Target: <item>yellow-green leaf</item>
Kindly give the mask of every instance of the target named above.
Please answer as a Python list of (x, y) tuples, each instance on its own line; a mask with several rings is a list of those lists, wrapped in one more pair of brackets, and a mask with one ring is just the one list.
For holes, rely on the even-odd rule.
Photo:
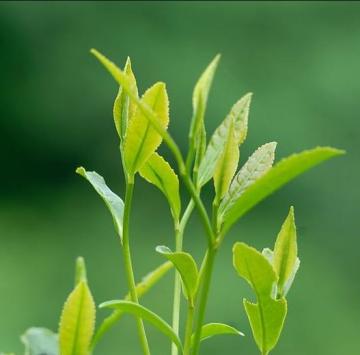
[[(233, 327), (226, 324), (220, 323), (209, 323), (204, 325), (203, 325), (201, 329), (200, 341), (203, 341), (214, 336), (219, 335), (235, 335), (244, 336), (244, 334)], [(193, 343), (194, 339), (194, 333), (191, 338), (191, 343)]]
[(181, 205), (179, 189), (179, 181), (178, 177), (174, 171), (169, 164), (165, 159), (155, 152), (151, 156), (142, 166), (139, 171), (140, 175), (149, 182), (153, 184), (159, 188), (164, 194), (168, 200), (173, 217), (175, 221), (178, 221), (181, 209)]
[(242, 216), (258, 203), (285, 184), (304, 172), (324, 161), (337, 156), (344, 154), (344, 151), (328, 147), (318, 147), (311, 150), (307, 150), (297, 154), (294, 154), (282, 160), (278, 163), (246, 189), (230, 208), (229, 207), (224, 215), (223, 234)]
[(251, 93), (244, 95), (231, 109), (230, 112), (214, 132), (210, 140), (200, 164), (197, 179), (197, 185), (200, 187), (207, 183), (214, 175), (217, 163), (223, 153), (227, 141), (229, 136), (229, 129), (234, 121), (234, 127), (233, 129), (238, 146), (246, 139), (249, 107), (251, 99)]
[(59, 337), (60, 355), (89, 355), (89, 349), (95, 326), (95, 322), (96, 310), (94, 301), (86, 280), (86, 275), (85, 266), (82, 259), (78, 259), (76, 267), (76, 277), (79, 281), (68, 297), (64, 305), (61, 316), (59, 328)]
[(189, 253), (181, 252), (172, 252), (168, 247), (164, 246), (157, 246), (156, 251), (165, 256), (168, 260), (172, 262), (179, 273), (181, 277), (186, 293), (187, 298), (193, 301), (195, 295), (197, 291), (199, 276), (198, 269), (196, 263), (193, 258)]
[(121, 198), (109, 189), (103, 177), (95, 172), (86, 171), (83, 167), (76, 168), (76, 173), (82, 176), (92, 185), (96, 192), (100, 195), (111, 214), (114, 223), (115, 229), (121, 240), (122, 240), (123, 226), (123, 222), (124, 204)]
[[(125, 137), (128, 122), (134, 114), (137, 106), (130, 98), (126, 92), (120, 84), (117, 95), (114, 102), (113, 109), (113, 116), (116, 129), (121, 141), (123, 141)], [(134, 95), (138, 96), (138, 91), (135, 77), (132, 68), (130, 58), (128, 57), (126, 62), (125, 67), (123, 72), (127, 77), (131, 89)]]
[[(145, 114), (141, 110), (137, 110), (128, 125), (124, 145), (124, 155), (127, 172), (130, 176), (134, 175), (150, 157), (156, 150), (161, 143), (162, 137), (152, 125)], [(141, 100), (142, 103), (147, 105), (156, 115), (159, 124), (165, 129), (167, 128), (169, 120), (169, 103), (165, 85), (164, 83), (158, 82), (146, 91)]]
[(241, 168), (232, 181), (229, 189), (220, 205), (219, 212), (220, 216), (221, 216), (234, 205), (244, 192), (250, 186), (270, 169), (273, 163), (274, 159), (276, 144), (274, 141), (263, 145), (256, 150), (249, 158), (242, 168)]
[(283, 327), (287, 312), (287, 301), (283, 298), (276, 300), (270, 298), (266, 298), (260, 303), (255, 304), (245, 299), (243, 302), (250, 324), (255, 341), (262, 354), (267, 355), (276, 345), (279, 339)]
[(172, 340), (172, 341), (178, 348), (181, 352), (182, 346), (181, 341), (177, 335), (167, 323), (163, 319), (153, 312), (143, 306), (133, 302), (120, 300), (118, 301), (110, 301), (102, 303), (99, 307), (102, 308), (110, 308), (119, 310), (124, 312), (129, 313), (148, 321), (164, 334)]
[(218, 63), (220, 59), (220, 55), (217, 55), (208, 66), (202, 74), (199, 79), (194, 88), (192, 100), (193, 106), (193, 116), (190, 129), (190, 139), (194, 139), (201, 133), (201, 129), (204, 118), (208, 97), (211, 86), (213, 79)]
[(228, 133), (225, 144), (224, 149), (216, 165), (214, 173), (214, 183), (216, 195), (215, 200), (220, 201), (227, 192), (231, 181), (236, 171), (239, 159), (239, 150), (237, 137), (235, 135), (235, 124), (234, 119), (231, 118)]
[(292, 276), (294, 271), (294, 267), (298, 268), (297, 255), (297, 238), (294, 211), (293, 207), (291, 207), (288, 215), (282, 226), (280, 231), (277, 237), (274, 249), (273, 264), (275, 270), (279, 278), (278, 283), (278, 293), (281, 295), (285, 295), (284, 292), (285, 287)]
[(256, 343), (262, 354), (267, 354), (273, 349), (277, 342), (281, 333), (286, 315), (287, 309), (286, 301), (284, 298), (278, 299), (274, 299), (275, 290), (278, 278), (272, 266), (266, 257), (255, 249), (243, 243), (235, 243), (233, 250), (233, 260), (234, 266), (239, 275), (247, 281), (255, 292), (257, 300), (256, 304), (250, 302), (244, 299), (244, 304)]

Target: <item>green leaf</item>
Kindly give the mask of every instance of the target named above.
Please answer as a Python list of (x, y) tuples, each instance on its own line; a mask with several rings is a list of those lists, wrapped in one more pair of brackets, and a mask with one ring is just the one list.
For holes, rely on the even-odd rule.
[(198, 270), (196, 263), (193, 258), (189, 253), (181, 252), (173, 252), (165, 246), (158, 246), (156, 249), (157, 252), (165, 256), (168, 260), (172, 262), (179, 273), (182, 279), (186, 293), (186, 294), (190, 301), (193, 301), (195, 295), (197, 291), (198, 283), (198, 279), (199, 275)]
[(148, 321), (164, 334), (168, 337), (175, 343), (179, 350), (183, 349), (179, 338), (176, 334), (172, 329), (169, 324), (156, 314), (143, 306), (133, 302), (120, 300), (118, 301), (110, 301), (103, 303), (98, 307), (103, 308), (110, 308), (117, 309)]
[(282, 160), (261, 177), (254, 183), (246, 189), (230, 208), (228, 208), (224, 216), (223, 234), (241, 217), (262, 200), (287, 183), (302, 173), (324, 161), (337, 156), (344, 154), (344, 151), (328, 147), (318, 147), (311, 150), (307, 150), (297, 154), (294, 154)]
[[(145, 276), (136, 286), (136, 292), (139, 299), (143, 296), (174, 266), (170, 261), (167, 261)], [(91, 349), (93, 349), (98, 342), (107, 331), (123, 316), (124, 312), (123, 310), (114, 310), (111, 315), (104, 319), (102, 323), (96, 332), (92, 342)], [(131, 298), (130, 292), (123, 298), (130, 302)]]
[(58, 335), (54, 333), (50, 330), (43, 328), (31, 327), (21, 336), (21, 340), (25, 346), (25, 355), (58, 355), (59, 353)]
[[(86, 273), (84, 264), (80, 265), (83, 269), (82, 276), (74, 289), (70, 294), (64, 305), (61, 316), (59, 328), (59, 337), (60, 351), (61, 355), (89, 355), (89, 349), (95, 326), (95, 319), (96, 313), (95, 304), (90, 290), (84, 276)], [(76, 273), (78, 276), (79, 264), (79, 260), (76, 266)]]
[(268, 354), (276, 345), (279, 339), (283, 326), (287, 311), (287, 303), (284, 298), (277, 300), (270, 298), (266, 298), (260, 303), (254, 304), (244, 299), (244, 305), (251, 327), (255, 341), (262, 354)]
[(234, 129), (235, 124), (233, 119), (231, 119), (227, 137), (224, 149), (216, 165), (214, 173), (214, 183), (216, 195), (215, 199), (218, 203), (227, 192), (231, 181), (236, 171), (239, 159), (239, 151), (238, 142), (235, 135)]
[[(124, 155), (126, 168), (129, 175), (132, 176), (137, 172), (156, 150), (161, 143), (162, 137), (152, 125), (145, 114), (141, 110), (137, 110), (130, 121), (128, 126), (124, 144)], [(169, 103), (165, 85), (166, 84), (160, 82), (155, 84), (147, 90), (141, 99), (141, 102), (151, 108), (151, 109), (156, 115), (159, 124), (166, 130), (169, 120)]]
[[(226, 324), (220, 323), (210, 323), (203, 325), (201, 329), (200, 341), (202, 341), (214, 336), (219, 335), (223, 335), (227, 334), (232, 335), (237, 335), (244, 336), (244, 334), (233, 327)], [(194, 338), (194, 333), (191, 340), (191, 344), (193, 344)]]
[(289, 279), (293, 276), (293, 271), (297, 262), (297, 239), (295, 222), (294, 211), (293, 207), (291, 207), (288, 215), (282, 226), (280, 231), (277, 237), (274, 249), (274, 256), (273, 265), (279, 279), (278, 282), (278, 292), (280, 295), (284, 295), (284, 288)]
[(258, 297), (263, 295), (267, 296), (272, 294), (273, 288), (278, 279), (276, 274), (272, 266), (266, 258), (259, 252), (255, 249), (243, 243), (237, 243), (234, 245), (233, 252), (233, 260), (234, 266), (240, 276), (248, 282)]
[[(120, 86), (117, 95), (114, 102), (113, 110), (113, 114), (115, 126), (118, 134), (122, 142), (124, 140), (128, 123), (128, 122), (133, 116), (135, 112), (136, 108), (136, 104), (131, 100), (129, 96), (126, 92), (120, 84)], [(135, 77), (132, 70), (130, 58), (128, 56), (124, 69), (124, 73), (127, 77), (131, 89), (134, 95), (138, 96), (138, 91)]]
[(244, 165), (236, 175), (231, 183), (230, 187), (220, 205), (219, 210), (220, 222), (223, 215), (238, 201), (241, 196), (250, 186), (270, 169), (273, 164), (276, 146), (276, 142), (273, 142), (262, 145), (252, 154)]
[(223, 153), (225, 145), (229, 135), (229, 130), (231, 126), (232, 120), (235, 122), (234, 131), (238, 145), (240, 145), (245, 140), (247, 132), (247, 127), (249, 107), (251, 99), (251, 94), (249, 93), (240, 99), (232, 108), (230, 112), (227, 116), (214, 132), (207, 147), (203, 158), (200, 163), (197, 184), (200, 187), (205, 184), (213, 177), (217, 163)]
[(109, 189), (103, 177), (95, 172), (86, 171), (83, 167), (76, 168), (76, 173), (84, 177), (89, 182), (104, 201), (112, 216), (116, 232), (120, 237), (122, 241), (123, 222), (124, 204), (121, 198)]
[(87, 276), (85, 262), (83, 257), (78, 257), (76, 261), (75, 278), (75, 287), (79, 282), (83, 281), (87, 281)]
[(256, 294), (257, 300), (256, 305), (244, 299), (244, 304), (249, 320), (255, 340), (262, 354), (268, 354), (275, 346), (281, 333), (287, 310), (286, 300), (282, 298), (278, 300), (273, 299), (274, 289), (278, 280), (277, 276), (272, 266), (265, 256), (253, 248), (243, 243), (235, 243), (233, 250), (233, 258), (234, 266), (240, 276), (248, 282)]
[(159, 154), (155, 152), (144, 164), (140, 169), (139, 172), (142, 177), (159, 188), (163, 192), (167, 199), (169, 203), (172, 214), (175, 221), (178, 221), (179, 219), (181, 208), (181, 204), (179, 190), (179, 181), (178, 177), (173, 170), (169, 164)]
[(208, 66), (202, 74), (199, 79), (195, 86), (193, 93), (192, 101), (193, 105), (193, 116), (191, 124), (190, 131), (189, 135), (190, 139), (196, 140), (201, 133), (202, 126), (204, 121), (205, 112), (209, 93), (213, 79), (218, 63), (220, 59), (220, 55), (217, 55)]

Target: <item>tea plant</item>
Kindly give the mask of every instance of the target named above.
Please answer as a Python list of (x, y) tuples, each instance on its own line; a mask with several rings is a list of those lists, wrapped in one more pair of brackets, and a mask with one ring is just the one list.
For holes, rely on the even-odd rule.
[[(158, 81), (140, 97), (138, 93), (137, 84), (129, 58), (122, 70), (96, 50), (91, 50), (94, 55), (120, 85), (113, 109), (114, 122), (119, 138), (120, 152), (126, 187), (124, 201), (107, 187), (103, 177), (82, 167), (75, 171), (87, 180), (104, 201), (112, 217), (122, 252), (129, 292), (123, 299), (103, 302), (98, 307), (113, 312), (95, 328), (96, 307), (87, 280), (84, 259), (78, 258), (76, 265), (75, 285), (62, 310), (58, 335), (44, 328), (31, 328), (21, 337), (28, 355), (87, 355), (92, 353), (109, 329), (127, 313), (134, 315), (143, 355), (152, 353), (143, 322), (148, 322), (170, 339), (172, 345), (161, 353), (199, 355), (201, 341), (223, 333), (242, 337), (242, 332), (227, 324), (217, 323), (204, 324), (204, 320), (215, 259), (227, 233), (236, 222), (258, 203), (285, 184), (312, 167), (330, 158), (343, 154), (343, 151), (328, 147), (319, 147), (290, 156), (273, 165), (276, 143), (272, 142), (262, 145), (253, 153), (242, 167), (238, 169), (240, 149), (247, 135), (249, 110), (252, 94), (247, 94), (237, 101), (215, 131), (207, 144), (204, 120), (209, 92), (220, 57), (216, 56), (200, 77), (193, 91), (193, 114), (190, 127), (188, 152), (185, 159), (167, 129), (169, 122), (169, 102), (165, 84)], [(242, 242), (237, 242), (233, 248), (233, 265), (239, 276), (248, 282), (254, 293), (256, 301), (244, 300), (244, 306), (257, 347), (262, 355), (268, 355), (278, 342), (287, 313), (287, 302), (286, 298), (300, 264), (297, 254), (297, 239), (294, 212), (291, 208), (281, 228), (273, 249), (266, 248), (260, 252)], [(133, 193), (138, 175), (157, 187), (166, 196), (173, 221), (174, 237), (174, 252), (168, 246), (158, 246), (156, 250), (166, 261), (137, 284), (134, 277), (131, 248), (130, 221)], [(141, 305), (139, 301), (173, 266), (176, 270), (174, 284), (172, 324), (170, 325), (154, 312)], [(198, 265), (192, 256), (182, 248), (185, 229), (190, 216), (195, 208), (204, 227), (207, 245), (202, 262)], [(214, 196), (210, 215), (205, 207), (201, 195), (202, 187), (212, 179), (214, 186)], [(162, 141), (168, 146), (177, 163), (177, 173), (157, 151)], [(181, 297), (185, 297), (187, 305), (183, 337), (180, 336), (180, 325)], [(185, 207), (181, 206), (179, 179), (185, 186), (189, 195), (189, 202)], [(125, 353), (130, 354), (134, 350), (126, 349)]]

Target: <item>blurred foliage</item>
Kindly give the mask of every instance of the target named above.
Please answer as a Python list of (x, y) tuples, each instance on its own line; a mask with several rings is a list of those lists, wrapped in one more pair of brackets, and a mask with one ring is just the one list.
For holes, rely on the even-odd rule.
[[(328, 163), (296, 181), (266, 201), (234, 228), (218, 258), (207, 319), (232, 324), (250, 335), (241, 301), (243, 296), (251, 297), (247, 285), (238, 279), (231, 266), (231, 246), (235, 240), (250, 242), (260, 248), (271, 245), (290, 204), (296, 205), (299, 233), (299, 249), (302, 265), (297, 282), (289, 296), (289, 318), (275, 354), (354, 354), (358, 353), (359, 285), (356, 271), (359, 267), (358, 210), (360, 191), (357, 187), (360, 168), (358, 161), (359, 143), (360, 82), (357, 77), (360, 57), (360, 2), (12, 2), (0, 2), (0, 140), (1, 158), (0, 193), (0, 350), (22, 352), (18, 337), (29, 326), (45, 326), (56, 330), (61, 306), (72, 285), (72, 268), (75, 257), (80, 254), (87, 258), (89, 280), (97, 303), (125, 294), (126, 285), (115, 234), (110, 217), (85, 182), (74, 174), (74, 168), (81, 164), (102, 174), (116, 191), (123, 193), (123, 180), (120, 168), (117, 137), (111, 115), (116, 85), (88, 53), (91, 47), (97, 48), (123, 66), (127, 55), (131, 56), (141, 93), (158, 79), (167, 83), (171, 104), (171, 131), (185, 151), (187, 142), (186, 135), (190, 120), (192, 88), (200, 73), (217, 52), (223, 53), (210, 97), (206, 120), (208, 130), (212, 131), (237, 99), (248, 90), (254, 92), (248, 138), (241, 152), (241, 162), (260, 144), (274, 140), (279, 141), (277, 157), (317, 145), (332, 145), (349, 151), (345, 157)], [(171, 223), (163, 197), (151, 186), (139, 181), (136, 193), (132, 241), (138, 278), (163, 260), (153, 251), (156, 244), (172, 244)], [(116, 345), (128, 346), (132, 354), (139, 354), (134, 322), (128, 316), (106, 339), (98, 350), (98, 354), (113, 355), (118, 353)], [(251, 335), (243, 339), (223, 337), (204, 343), (203, 354), (236, 353), (257, 354)], [(172, 276), (168, 277), (143, 300), (166, 319), (170, 319)], [(195, 214), (186, 236), (186, 247), (199, 254), (205, 240)], [(154, 330), (149, 328), (153, 353), (157, 354), (167, 341)], [(226, 293), (228, 287), (238, 292)], [(210, 186), (204, 192), (213, 193)]]

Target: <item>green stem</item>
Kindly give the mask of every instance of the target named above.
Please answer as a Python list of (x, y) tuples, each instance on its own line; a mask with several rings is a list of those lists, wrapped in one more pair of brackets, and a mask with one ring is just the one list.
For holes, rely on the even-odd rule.
[(191, 347), (191, 341), (193, 325), (194, 313), (194, 304), (192, 300), (189, 300), (188, 303), (187, 316), (185, 332), (185, 338), (183, 355), (190, 355)]
[[(133, 178), (131, 179), (128, 178), (126, 182), (126, 188), (124, 209), (123, 228), (123, 240), (122, 249), (123, 253), (124, 265), (128, 281), (128, 285), (131, 299), (132, 302), (138, 303), (138, 299), (137, 295), (133, 269), (132, 264), (131, 254), (129, 240), (129, 233), (130, 215), (133, 193), (134, 187), (134, 183)], [(139, 337), (141, 345), (144, 355), (150, 355), (150, 351), (147, 339), (143, 322), (141, 318), (137, 318), (137, 325)]]
[(194, 341), (192, 355), (198, 355), (200, 347), (200, 342), (201, 330), (204, 320), (207, 303), (209, 292), (213, 269), (215, 259), (216, 251), (216, 247), (210, 246), (207, 251), (206, 258), (203, 271), (203, 283), (200, 296), (199, 303), (199, 307), (197, 319), (196, 323)]
[[(175, 276), (174, 289), (173, 304), (173, 308), (172, 327), (174, 331), (178, 335), (179, 333), (179, 322), (180, 318), (181, 298), (181, 278), (178, 272), (176, 270)], [(191, 199), (181, 219), (179, 226), (175, 226), (176, 250), (177, 252), (182, 251), (183, 237), (185, 228), (192, 212), (194, 207), (194, 203), (192, 199)], [(176, 345), (172, 343), (171, 351), (171, 355), (178, 355), (178, 349)]]

